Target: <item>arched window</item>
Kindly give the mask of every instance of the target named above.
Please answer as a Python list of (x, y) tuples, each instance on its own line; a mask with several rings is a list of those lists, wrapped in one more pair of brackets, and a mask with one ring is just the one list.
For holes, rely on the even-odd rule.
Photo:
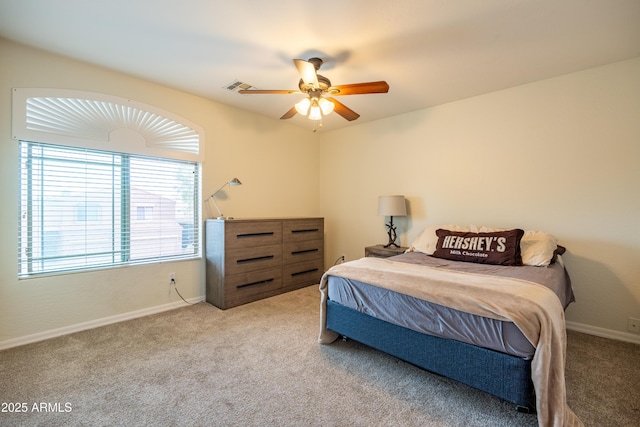
[(14, 89), (13, 106), (13, 137), (19, 144), (20, 181), (19, 202), (19, 277), (23, 278), (46, 273), (56, 273), (200, 257), (200, 175), (204, 136), (202, 129), (170, 113), (130, 100), (92, 93), (51, 89)]

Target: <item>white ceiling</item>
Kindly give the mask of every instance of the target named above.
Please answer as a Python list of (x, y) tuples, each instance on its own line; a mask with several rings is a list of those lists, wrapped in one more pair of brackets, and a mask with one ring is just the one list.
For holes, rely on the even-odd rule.
[[(324, 119), (324, 131), (366, 122), (597, 66), (640, 56), (640, 0), (272, 0), (0, 0), (0, 36), (153, 81), (278, 120), (299, 99), (301, 95), (241, 95), (224, 88), (238, 79), (260, 89), (296, 89), (299, 76), (291, 59), (318, 56), (326, 61), (320, 71), (335, 85), (384, 80), (390, 85), (389, 93), (345, 96), (339, 100), (362, 116), (350, 123), (334, 113)], [(288, 122), (312, 129), (314, 123), (297, 115)]]

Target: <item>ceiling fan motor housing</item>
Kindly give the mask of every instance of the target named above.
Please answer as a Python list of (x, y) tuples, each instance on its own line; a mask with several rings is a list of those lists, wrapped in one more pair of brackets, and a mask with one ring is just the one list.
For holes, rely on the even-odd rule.
[(319, 58), (315, 57), (311, 58), (306, 62), (308, 62), (314, 65), (316, 71), (318, 71), (322, 65), (323, 64), (323, 60)]
[(327, 78), (323, 76), (318, 74), (317, 79), (319, 88), (315, 88), (312, 84), (306, 84), (301, 78), (299, 82), (299, 87), (300, 91), (304, 93), (308, 93), (315, 90), (319, 90), (324, 93), (328, 91), (331, 86), (331, 81)]

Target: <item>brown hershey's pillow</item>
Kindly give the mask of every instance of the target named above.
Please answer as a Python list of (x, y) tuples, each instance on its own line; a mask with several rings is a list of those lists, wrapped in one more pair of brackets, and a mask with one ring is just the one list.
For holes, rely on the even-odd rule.
[(517, 229), (495, 232), (459, 232), (439, 229), (435, 231), (439, 239), (433, 256), (451, 260), (500, 265), (513, 266), (523, 265), (520, 248), (520, 242), (525, 232), (521, 229)]

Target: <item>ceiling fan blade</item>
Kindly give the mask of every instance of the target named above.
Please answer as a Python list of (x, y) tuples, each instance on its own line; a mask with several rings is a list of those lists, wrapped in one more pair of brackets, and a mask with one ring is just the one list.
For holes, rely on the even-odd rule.
[(281, 120), (292, 118), (297, 112), (296, 108), (294, 106), (283, 115), (280, 119), (283, 119)]
[(299, 91), (295, 90), (261, 90), (253, 89), (255, 90), (248, 89), (250, 90), (239, 90), (238, 93), (243, 94), (285, 94), (300, 93)]
[(315, 66), (313, 63), (300, 59), (294, 59), (293, 61), (304, 83), (308, 85), (312, 85), (315, 89), (319, 87)]
[(335, 112), (347, 120), (352, 121), (358, 119), (360, 115), (343, 104), (335, 99), (331, 98), (325, 98), (334, 103), (334, 112)]
[(370, 82), (351, 84), (334, 86), (329, 88), (329, 92), (332, 96), (353, 95), (361, 94), (380, 93), (387, 93), (389, 89), (389, 85), (384, 81), (378, 81), (374, 82)]

